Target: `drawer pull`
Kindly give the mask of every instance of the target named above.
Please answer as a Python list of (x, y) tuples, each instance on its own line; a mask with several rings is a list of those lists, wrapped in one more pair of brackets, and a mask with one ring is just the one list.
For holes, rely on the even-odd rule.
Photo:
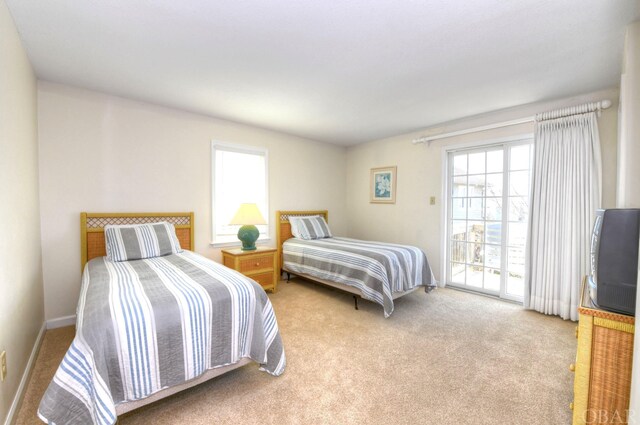
[(570, 364), (569, 366), (569, 370), (572, 372), (575, 372), (575, 364)]
[(570, 410), (574, 410), (574, 404), (572, 401), (569, 405)]
[(260, 266), (260, 264), (261, 263), (257, 262), (255, 264), (256, 267)]

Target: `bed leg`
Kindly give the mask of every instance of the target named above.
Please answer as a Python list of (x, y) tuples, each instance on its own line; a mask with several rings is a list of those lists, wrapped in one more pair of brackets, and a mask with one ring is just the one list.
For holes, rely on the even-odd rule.
[(353, 297), (354, 298), (355, 310), (359, 310), (358, 307), (358, 298), (355, 294)]
[(285, 272), (287, 276), (286, 282), (289, 282), (290, 280), (290, 274), (287, 270), (287, 272)]

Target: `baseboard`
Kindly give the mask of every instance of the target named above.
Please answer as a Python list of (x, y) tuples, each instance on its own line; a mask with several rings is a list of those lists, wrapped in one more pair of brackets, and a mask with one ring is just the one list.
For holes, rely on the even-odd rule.
[(14, 422), (14, 417), (18, 412), (23, 399), (24, 393), (28, 384), (32, 369), (36, 360), (42, 341), (46, 328), (46, 323), (43, 323), (40, 330), (31, 353), (27, 364), (15, 396), (9, 410), (5, 421), (5, 425), (10, 425)]
[(72, 315), (70, 316), (66, 316), (58, 318), (52, 319), (46, 321), (46, 329), (54, 329), (69, 326), (75, 325), (76, 321), (76, 316)]

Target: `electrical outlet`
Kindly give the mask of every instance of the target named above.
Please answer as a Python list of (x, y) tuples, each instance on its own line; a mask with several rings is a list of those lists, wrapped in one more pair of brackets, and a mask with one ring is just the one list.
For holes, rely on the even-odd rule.
[(430, 205), (435, 205), (436, 203), (436, 198), (435, 196), (431, 196), (430, 199)]
[(2, 351), (0, 354), (0, 381), (4, 381), (6, 377), (7, 373), (6, 355), (6, 351)]

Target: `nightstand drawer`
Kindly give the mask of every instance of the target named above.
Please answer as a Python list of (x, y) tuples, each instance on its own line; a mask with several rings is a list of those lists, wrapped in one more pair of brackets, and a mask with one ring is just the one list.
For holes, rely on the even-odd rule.
[(267, 255), (257, 256), (245, 259), (241, 259), (239, 262), (239, 272), (245, 273), (260, 270), (269, 269), (273, 269), (274, 265), (274, 255), (272, 254)]
[(272, 287), (273, 285), (274, 280), (274, 276), (273, 272), (265, 272), (267, 273), (262, 273), (254, 275), (251, 275), (250, 278), (254, 280), (264, 287)]

